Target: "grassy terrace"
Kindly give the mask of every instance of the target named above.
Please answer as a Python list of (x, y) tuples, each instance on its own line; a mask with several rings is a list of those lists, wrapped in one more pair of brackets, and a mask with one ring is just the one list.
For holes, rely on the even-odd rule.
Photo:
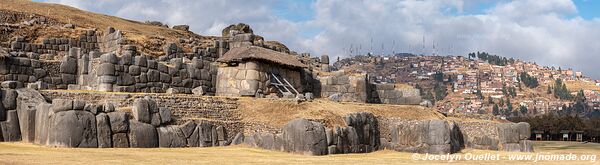
[[(222, 164), (410, 164), (432, 164), (447, 163), (447, 161), (418, 161), (412, 160), (413, 153), (396, 152), (387, 150), (366, 154), (329, 155), (325, 156), (308, 156), (250, 148), (242, 146), (219, 147), (213, 148), (182, 148), (170, 149), (164, 148), (142, 149), (96, 149), (54, 148), (24, 143), (12, 143), (2, 142), (0, 146), (0, 164), (207, 164), (211, 163)], [(465, 156), (469, 154), (477, 155), (489, 153), (498, 154), (502, 157), (512, 154), (528, 155), (543, 154), (577, 154), (600, 155), (600, 144), (585, 144), (574, 142), (536, 142), (535, 147), (536, 153), (514, 153), (467, 149), (458, 154), (453, 154), (459, 156)], [(455, 161), (451, 164), (507, 164), (511, 163), (524, 164), (558, 164), (562, 163), (577, 164), (600, 164), (598, 160), (594, 162), (588, 161), (560, 161), (556, 162), (544, 161), (536, 163), (529, 161), (511, 161), (501, 157), (500, 161)], [(417, 156), (425, 156), (423, 153)]]

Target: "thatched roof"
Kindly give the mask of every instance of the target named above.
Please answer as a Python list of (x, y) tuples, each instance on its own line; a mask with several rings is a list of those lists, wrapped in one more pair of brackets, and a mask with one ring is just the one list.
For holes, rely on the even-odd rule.
[(240, 47), (234, 48), (230, 50), (216, 61), (226, 63), (237, 62), (241, 62), (249, 60), (262, 60), (274, 63), (291, 67), (296, 67), (303, 68), (308, 67), (299, 61), (295, 56), (283, 53), (260, 47), (252, 46), (245, 47)]

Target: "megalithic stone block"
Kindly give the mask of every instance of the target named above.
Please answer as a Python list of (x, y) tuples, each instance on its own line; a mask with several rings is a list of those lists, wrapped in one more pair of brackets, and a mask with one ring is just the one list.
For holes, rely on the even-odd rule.
[(20, 141), (21, 139), (21, 135), (18, 118), (16, 110), (9, 110), (7, 113), (7, 120), (2, 122), (0, 122), (0, 128), (2, 132), (3, 137), (3, 141), (7, 142), (10, 141)]

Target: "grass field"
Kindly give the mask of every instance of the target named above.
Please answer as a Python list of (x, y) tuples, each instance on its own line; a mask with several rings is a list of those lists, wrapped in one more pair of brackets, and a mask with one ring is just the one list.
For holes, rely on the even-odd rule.
[[(85, 149), (63, 148), (54, 148), (24, 143), (12, 143), (2, 142), (0, 146), (0, 164), (433, 164), (448, 163), (448, 161), (411, 160), (414, 154), (394, 151), (381, 151), (365, 154), (353, 154), (318, 156), (309, 156), (285, 153), (238, 146), (206, 148), (187, 148), (167, 149), (163, 148), (143, 149)], [(585, 144), (573, 142), (535, 142), (536, 153), (514, 153), (467, 149), (451, 156), (460, 156), (466, 159), (467, 155), (483, 155), (488, 154), (500, 156), (501, 161), (483, 161), (463, 160), (449, 162), (453, 164), (600, 164), (598, 160), (594, 162), (588, 160), (584, 161), (543, 161), (539, 162), (527, 161), (513, 161), (507, 160), (509, 155), (563, 154), (590, 155), (600, 156), (600, 144)], [(425, 154), (416, 154), (416, 156), (425, 157)]]

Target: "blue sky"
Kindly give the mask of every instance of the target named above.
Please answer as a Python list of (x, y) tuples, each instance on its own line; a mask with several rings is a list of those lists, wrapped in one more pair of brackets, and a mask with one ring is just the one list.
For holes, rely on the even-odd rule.
[[(310, 53), (315, 56), (326, 54), (332, 56), (332, 59), (349, 57), (359, 53), (363, 54), (368, 52), (389, 54), (393, 52), (402, 52), (450, 55), (465, 55), (470, 52), (479, 51), (536, 62), (543, 65), (575, 69), (600, 80), (600, 70), (597, 66), (600, 61), (600, 0), (413, 0), (229, 0), (104, 0), (100, 1), (78, 0), (43, 0), (44, 2), (59, 3), (90, 11), (141, 21), (151, 20), (164, 22), (170, 25), (185, 24), (190, 25), (191, 30), (201, 35), (220, 35), (222, 29), (228, 25), (242, 22), (250, 25), (256, 34), (263, 36), (267, 40), (280, 41), (294, 51)], [(423, 45), (423, 37), (427, 41)], [(431, 45), (436, 45), (434, 50)]]

